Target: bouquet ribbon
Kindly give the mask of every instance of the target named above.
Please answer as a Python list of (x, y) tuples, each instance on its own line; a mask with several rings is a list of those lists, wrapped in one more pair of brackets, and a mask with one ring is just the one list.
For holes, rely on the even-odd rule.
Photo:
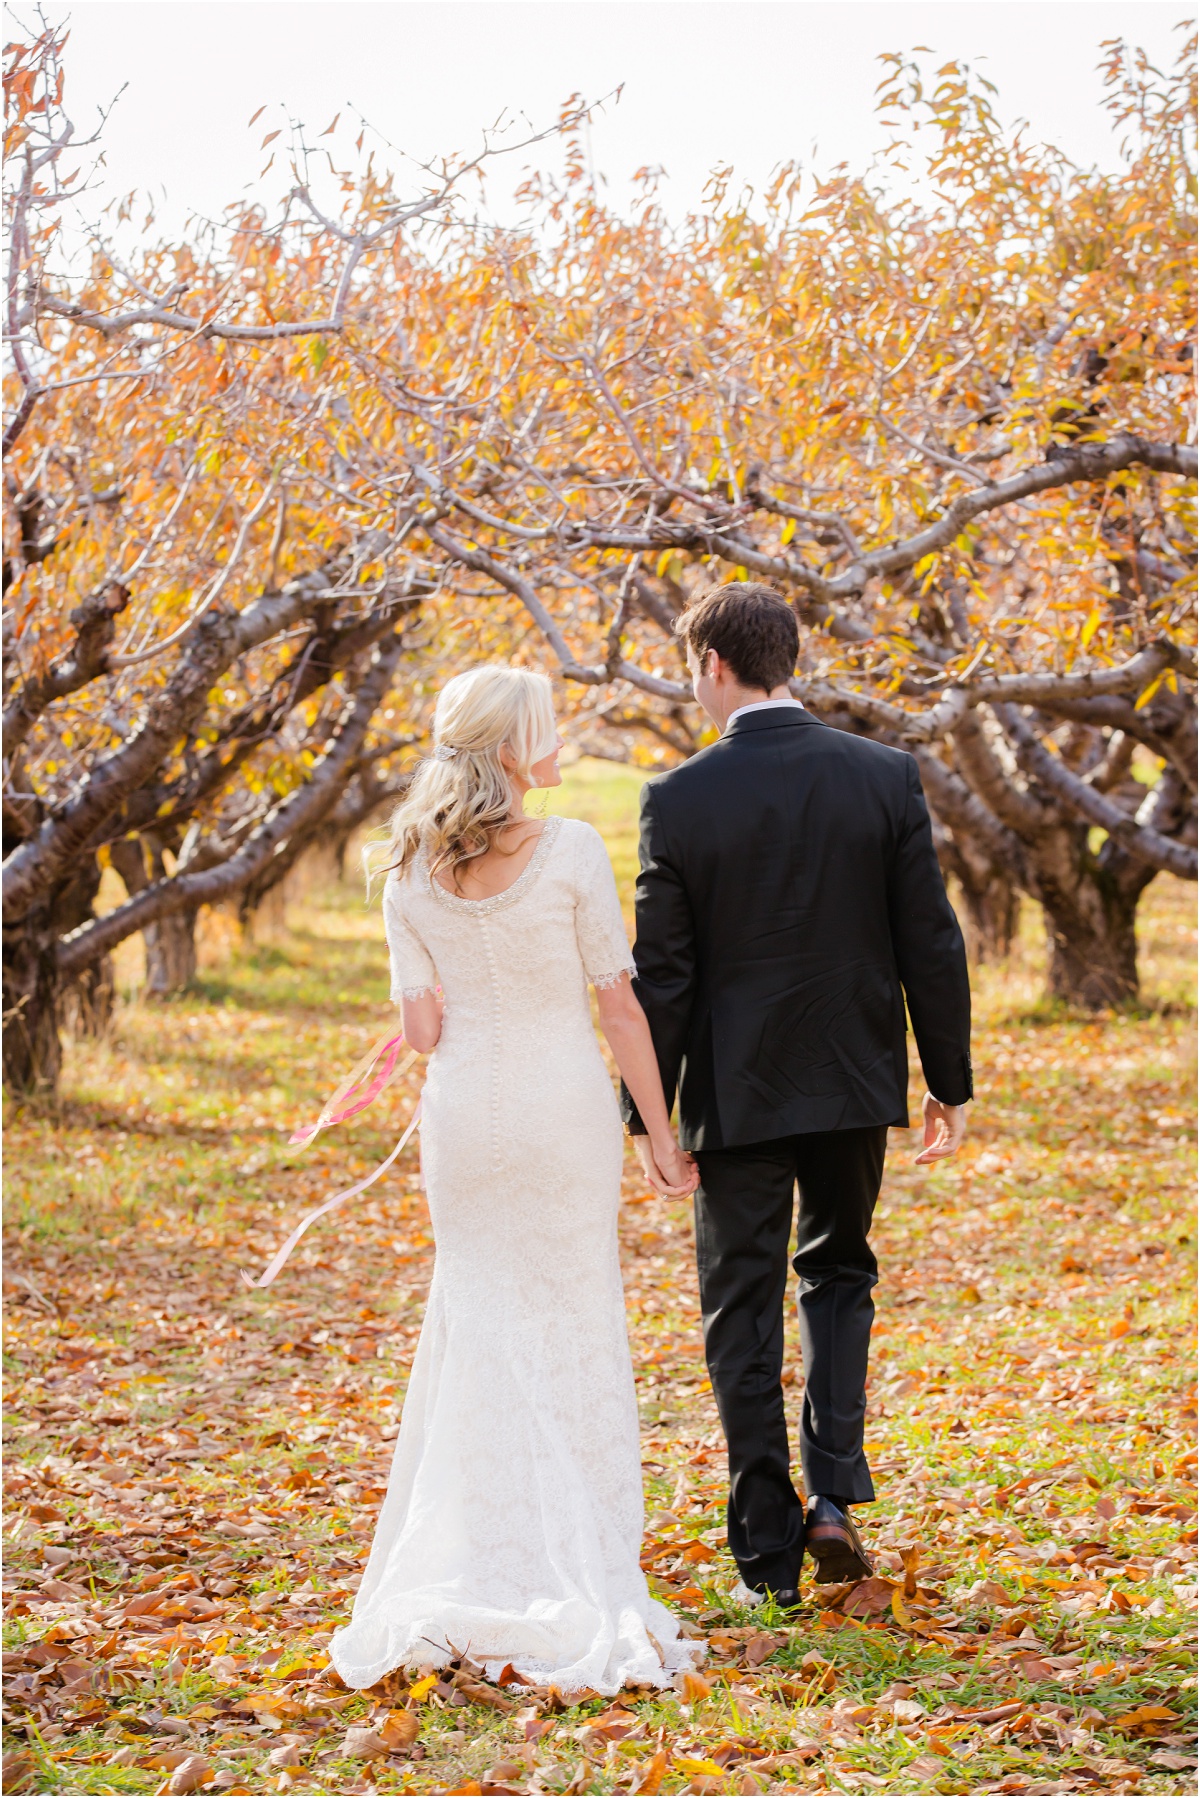
[(401, 1066), (397, 1066), (404, 1039), (402, 1034), (385, 1033), (355, 1066), (323, 1108), (316, 1121), (295, 1131), (289, 1139), (289, 1146), (307, 1147), (323, 1128), (346, 1121), (371, 1104), (396, 1073), (404, 1073), (417, 1060), (417, 1051), (411, 1051)]
[[(345, 1079), (312, 1125), (296, 1130), (289, 1139), (290, 1146), (308, 1147), (322, 1129), (353, 1117), (373, 1102), (395, 1074), (406, 1072), (418, 1058), (414, 1050), (400, 1063), (400, 1053), (404, 1040), (402, 1035), (388, 1034), (379, 1039)], [(390, 1168), (411, 1138), (422, 1116), (420, 1098), (405, 1130), (388, 1156), (369, 1174), (349, 1188), (335, 1194), (302, 1219), (255, 1280), (242, 1269), (239, 1276), (248, 1287), (260, 1289), (270, 1286), (309, 1227), (325, 1214), (362, 1193)]]

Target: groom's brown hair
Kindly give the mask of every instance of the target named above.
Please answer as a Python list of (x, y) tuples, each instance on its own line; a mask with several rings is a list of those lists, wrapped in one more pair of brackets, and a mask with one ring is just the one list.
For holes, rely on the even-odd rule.
[(740, 685), (769, 692), (791, 680), (799, 653), (799, 632), (795, 614), (785, 600), (771, 588), (757, 583), (729, 582), (710, 591), (675, 619), (675, 633), (702, 663), (710, 648), (728, 662)]

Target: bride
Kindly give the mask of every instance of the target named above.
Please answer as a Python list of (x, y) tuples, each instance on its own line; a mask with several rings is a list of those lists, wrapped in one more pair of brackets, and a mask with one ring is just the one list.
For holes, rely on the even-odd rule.
[(557, 733), (547, 678), (522, 670), (486, 666), (448, 681), (435, 708), (435, 748), (394, 817), (384, 908), (394, 996), (411, 1046), (431, 1053), (423, 1100), (422, 1163), (438, 1254), (388, 1488), (352, 1619), (330, 1643), (332, 1661), (348, 1686), (366, 1688), (400, 1665), (437, 1665), (466, 1651), (495, 1677), (506, 1666), (541, 1683), (613, 1694), (627, 1683), (665, 1685), (691, 1655), (670, 1612), (651, 1598), (639, 1564), (642, 1506), (639, 1430), (618, 1256), (617, 1217), (623, 1143), (617, 1103), (591, 1024), (586, 985), (596, 988), (601, 1026), (650, 1136), (664, 1192), (690, 1193), (697, 1175), (672, 1134), (648, 1027), (630, 985), (632, 963), (609, 859), (599, 833), (579, 819), (524, 819), (521, 802), (531, 787), (559, 785)]

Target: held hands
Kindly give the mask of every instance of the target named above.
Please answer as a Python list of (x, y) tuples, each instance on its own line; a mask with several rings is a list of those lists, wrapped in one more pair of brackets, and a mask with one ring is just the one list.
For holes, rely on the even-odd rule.
[(643, 1172), (647, 1180), (656, 1191), (665, 1196), (680, 1197), (693, 1193), (699, 1182), (699, 1172), (694, 1160), (681, 1149), (674, 1137), (656, 1145), (647, 1134), (633, 1137), (634, 1146)]
[(926, 1092), (923, 1102), (924, 1134), (924, 1148), (915, 1158), (916, 1165), (928, 1165), (939, 1159), (953, 1156), (961, 1145), (966, 1135), (966, 1107), (946, 1105)]

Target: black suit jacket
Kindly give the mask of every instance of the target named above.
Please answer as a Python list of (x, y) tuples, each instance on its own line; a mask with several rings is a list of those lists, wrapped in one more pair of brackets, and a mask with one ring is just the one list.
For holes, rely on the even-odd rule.
[[(969, 985), (963, 939), (942, 879), (916, 763), (909, 754), (825, 726), (798, 706), (744, 713), (715, 743), (679, 767), (648, 782), (642, 794), (634, 987), (649, 1020), (669, 1108), (679, 1090), (681, 1140), (688, 1149), (732, 1147), (800, 1133), (908, 1122), (905, 997), (929, 1091), (950, 1105), (972, 1097)], [(643, 1128), (627, 1092), (622, 1091), (623, 1115), (635, 1135)]]

